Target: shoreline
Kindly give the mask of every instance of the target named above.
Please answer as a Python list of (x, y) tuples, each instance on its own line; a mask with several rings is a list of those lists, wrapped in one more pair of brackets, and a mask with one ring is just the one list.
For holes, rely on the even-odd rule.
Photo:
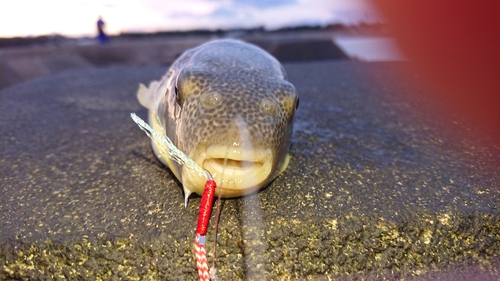
[[(201, 36), (218, 37), (250, 36), (254, 35), (267, 36), (295, 36), (304, 33), (310, 34), (327, 32), (331, 33), (352, 34), (357, 35), (362, 34), (380, 34), (387, 35), (387, 31), (385, 25), (381, 24), (363, 24), (355, 26), (347, 26), (340, 24), (332, 24), (324, 27), (318, 26), (302, 26), (283, 28), (275, 30), (266, 30), (262, 28), (239, 29), (219, 30), (201, 30), (179, 31), (136, 32), (127, 32), (116, 35), (108, 35), (112, 41), (118, 40), (131, 39), (135, 40), (140, 39), (153, 39), (184, 38)], [(66, 36), (56, 33), (54, 34), (47, 34), (35, 36), (5, 37), (0, 37), (0, 50), (7, 48), (32, 47), (52, 46), (77, 45), (82, 42), (92, 41), (97, 44), (95, 36), (86, 36), (76, 37)]]

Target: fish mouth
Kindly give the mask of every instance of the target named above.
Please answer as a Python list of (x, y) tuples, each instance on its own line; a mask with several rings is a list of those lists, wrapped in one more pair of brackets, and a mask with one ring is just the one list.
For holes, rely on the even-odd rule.
[(209, 158), (203, 161), (203, 168), (209, 171), (212, 171), (211, 174), (220, 174), (225, 175), (224, 170), (228, 175), (235, 176), (243, 176), (249, 173), (254, 169), (258, 169), (262, 167), (263, 163), (243, 160), (239, 160), (219, 158)]
[(271, 149), (267, 148), (255, 149), (243, 149), (240, 147), (231, 147), (220, 145), (211, 145), (197, 157), (195, 157), (195, 162), (210, 173), (219, 186), (222, 187), (222, 197), (236, 197), (250, 193), (262, 187), (266, 184), (272, 170), (273, 156)]

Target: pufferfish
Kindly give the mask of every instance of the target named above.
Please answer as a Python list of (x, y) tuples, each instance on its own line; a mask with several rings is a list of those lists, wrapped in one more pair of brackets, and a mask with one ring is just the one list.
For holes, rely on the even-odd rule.
[[(169, 138), (173, 144), (203, 169), (209, 172), (218, 185), (216, 194), (224, 198), (240, 196), (251, 193), (267, 185), (286, 169), (290, 159), (289, 152), (293, 128), (293, 118), (298, 106), (298, 96), (294, 86), (287, 79), (283, 67), (273, 56), (257, 46), (237, 40), (226, 39), (212, 41), (186, 51), (173, 63), (168, 71), (160, 81), (152, 81), (149, 88), (141, 84), (137, 94), (139, 102), (148, 109), (149, 124), (157, 132)], [(186, 204), (189, 196), (193, 193), (202, 195), (207, 178), (172, 160), (168, 152), (153, 140), (152, 145), (156, 157), (171, 170), (183, 186)]]

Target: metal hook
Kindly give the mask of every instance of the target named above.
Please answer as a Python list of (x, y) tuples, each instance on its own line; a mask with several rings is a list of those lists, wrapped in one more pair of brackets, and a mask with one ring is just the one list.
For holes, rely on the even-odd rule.
[(206, 172), (208, 180), (213, 180), (213, 178), (208, 170), (203, 170)]

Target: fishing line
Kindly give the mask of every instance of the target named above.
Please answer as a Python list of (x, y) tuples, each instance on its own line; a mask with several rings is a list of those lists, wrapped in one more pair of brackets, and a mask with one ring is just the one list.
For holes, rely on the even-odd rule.
[(229, 151), (229, 144), (226, 149), (226, 153), (224, 158), (222, 174), (221, 177), (218, 196), (217, 198), (217, 202), (215, 220), (216, 218), (215, 224), (214, 239), (214, 243), (212, 255), (212, 266), (211, 270), (213, 269), (215, 274), (216, 270), (215, 268), (216, 258), (216, 250), (218, 231), (219, 222), (221, 209), (221, 202), (222, 186), (224, 181), (224, 177), (227, 166), (227, 162)]
[(203, 177), (207, 177), (207, 171), (202, 168), (198, 165), (190, 158), (184, 153), (176, 147), (168, 137), (161, 135), (157, 132), (148, 124), (139, 117), (134, 113), (131, 113), (131, 117), (138, 126), (150, 137), (153, 142), (163, 149), (167, 151), (170, 158), (180, 164), (197, 173)]

